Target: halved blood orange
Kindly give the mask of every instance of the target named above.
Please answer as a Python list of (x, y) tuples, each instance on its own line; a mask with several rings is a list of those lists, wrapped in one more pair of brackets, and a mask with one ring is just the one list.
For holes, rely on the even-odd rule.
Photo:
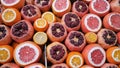
[(73, 52), (75, 51), (71, 52), (70, 52), (67, 57), (66, 60), (66, 64), (71, 68), (79, 68), (83, 65), (84, 61), (82, 54), (78, 52)]
[(39, 63), (35, 63), (28, 65), (23, 68), (45, 68), (45, 66), (43, 64)]
[(102, 23), (102, 22), (99, 16), (98, 16), (94, 14), (86, 14), (86, 15), (82, 17), (81, 24), (81, 28), (84, 33), (91, 32), (97, 32), (101, 29)]
[(89, 65), (84, 65), (80, 68), (95, 68), (93, 66)]
[(101, 17), (105, 16), (109, 11), (110, 9), (110, 5), (108, 1), (106, 0), (93, 0), (90, 2), (89, 9), (90, 13), (96, 14), (97, 15)]
[(120, 64), (120, 48), (115, 46), (114, 47), (108, 48), (106, 52), (107, 60), (109, 62), (115, 64)]
[(10, 28), (5, 25), (0, 25), (0, 45), (4, 45), (9, 44), (11, 43), (12, 39), (10, 35)]
[(102, 68), (120, 68), (115, 64), (110, 63), (106, 63), (102, 66), (100, 67)]
[(60, 64), (55, 64), (50, 67), (52, 68), (69, 68), (67, 64), (63, 63), (58, 63)]
[(83, 58), (84, 56), (85, 62), (86, 64), (91, 65), (94, 67), (100, 67), (105, 63), (106, 59), (106, 54), (104, 49), (98, 44), (90, 44), (86, 46), (82, 52)]
[(43, 45), (47, 42), (48, 38), (46, 33), (44, 32), (36, 32), (33, 37), (33, 41), (38, 44), (41, 45)]
[(52, 12), (48, 11), (46, 13), (45, 11), (42, 15), (42, 18), (47, 19), (45, 20), (49, 23), (47, 24), (50, 24), (56, 21), (56, 17)]
[(27, 42), (23, 42), (16, 46), (16, 48), (14, 50), (13, 54), (14, 60), (17, 64), (21, 66), (25, 66), (33, 63), (39, 61), (40, 57), (41, 57), (42, 53), (41, 49), (38, 45), (31, 41), (25, 41)]
[(120, 12), (120, 8), (119, 3), (120, 5), (119, 1), (120, 2), (119, 0), (111, 0), (110, 4), (111, 10), (111, 11), (116, 12)]
[(46, 31), (49, 25), (48, 24), (47, 20), (46, 20), (43, 18), (39, 18), (35, 20), (34, 23), (34, 29), (37, 31), (41, 31), (42, 32)]
[(21, 20), (21, 15), (19, 11), (17, 9), (13, 8), (9, 8), (5, 9), (2, 13), (2, 17), (3, 23), (9, 26), (11, 26), (17, 22)]
[(103, 22), (104, 27), (115, 31), (120, 31), (120, 21), (119, 23), (120, 19), (120, 13), (114, 12), (112, 12), (108, 14), (104, 17)]
[(25, 0), (1, 0), (1, 4), (5, 6), (3, 7), (8, 7), (6, 8), (13, 7), (19, 9), (23, 7), (25, 3)]
[(8, 63), (6, 63), (0, 66), (0, 68), (19, 68), (21, 67), (16, 64), (17, 63), (10, 62)]
[(61, 17), (66, 13), (70, 11), (71, 9), (71, 4), (70, 0), (53, 0), (52, 6), (52, 10), (55, 15)]
[(12, 61), (13, 57), (13, 47), (9, 45), (0, 45), (0, 63), (4, 64), (5, 63)]

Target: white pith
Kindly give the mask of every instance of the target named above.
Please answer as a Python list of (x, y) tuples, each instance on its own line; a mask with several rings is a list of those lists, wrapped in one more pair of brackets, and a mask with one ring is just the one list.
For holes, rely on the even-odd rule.
[(116, 62), (120, 62), (120, 59), (119, 61), (116, 57), (115, 59), (114, 57), (115, 50), (116, 51), (120, 50), (120, 48), (116, 48), (118, 49), (114, 49), (112, 53), (112, 57)]
[[(15, 57), (18, 63), (23, 65), (27, 65), (37, 60), (40, 53), (39, 54), (39, 50), (36, 46), (35, 48), (35, 45), (28, 43), (24, 43), (26, 44), (23, 44), (16, 48), (15, 52), (14, 50), (15, 54), (14, 57)], [(21, 56), (17, 53), (19, 53), (21, 48), (25, 46), (29, 46), (29, 47), (34, 49), (35, 53), (36, 53), (34, 57), (31, 61), (27, 62), (25, 62), (21, 61), (19, 57)]]
[[(8, 49), (4, 48), (0, 48), (0, 50), (6, 50), (8, 54), (8, 56), (6, 60), (0, 60), (0, 62), (6, 62), (10, 57), (10, 53)], [(1, 55), (1, 54), (0, 53), (0, 55)]]
[(43, 19), (40, 18), (36, 20), (35, 23), (38, 28), (44, 28), (46, 26), (46, 22), (43, 26), (38, 26), (38, 24), (37, 24), (39, 20), (44, 20), (45, 23), (46, 21), (47, 20)]
[[(78, 68), (82, 66), (83, 60), (81, 56), (77, 55), (73, 55), (70, 59), (70, 60), (69, 64), (74, 68)], [(77, 66), (74, 66), (72, 63), (72, 59), (75, 57), (79, 57), (81, 61), (80, 62), (81, 64)]]
[(66, 11), (69, 7), (70, 3), (69, 0), (65, 0), (67, 1), (67, 5), (66, 8), (62, 9), (63, 10), (58, 10), (55, 8), (55, 4), (57, 0), (54, 0), (52, 4), (52, 8), (57, 12), (62, 12)]
[(120, 30), (120, 28), (116, 28), (116, 27), (112, 25), (111, 18), (112, 16), (117, 14), (118, 15), (120, 16), (120, 14), (116, 13), (112, 14), (109, 16), (108, 23), (110, 26), (116, 29)]
[[(88, 56), (87, 56), (90, 63), (94, 66), (98, 67), (104, 64), (106, 59), (106, 54), (104, 50), (105, 49), (103, 49), (100, 47), (95, 47), (93, 48), (89, 51)], [(104, 57), (103, 58), (100, 64), (96, 64), (92, 61), (91, 54), (94, 50), (97, 50), (95, 49), (99, 49), (102, 53)]]
[(16, 1), (10, 4), (7, 4), (3, 1), (5, 0), (1, 0), (1, 3), (6, 6), (13, 6), (19, 3), (20, 1), (21, 0), (16, 0)]
[(36, 65), (28, 67), (29, 68), (37, 68), (35, 67), (43, 68), (39, 65)]
[[(85, 23), (84, 21), (86, 27), (89, 31), (96, 32), (99, 30), (100, 30), (101, 26), (102, 26), (102, 22), (100, 18), (101, 17), (96, 16), (98, 15), (92, 14), (88, 14), (85, 19)], [(86, 20), (90, 18), (88, 17), (94, 17), (98, 19), (98, 24), (99, 22), (98, 27), (99, 28), (93, 29), (92, 29), (87, 25), (88, 21)]]
[[(9, 9), (5, 9), (2, 14), (2, 17), (3, 21), (7, 22), (11, 22), (15, 20), (16, 16), (16, 12), (12, 9), (8, 8)], [(14, 15), (12, 19), (10, 20), (5, 20), (4, 15), (7, 11), (8, 13), (8, 11), (12, 11)]]
[(94, 8), (94, 4), (96, 1), (97, 0), (92, 0), (91, 5), (91, 7), (93, 10), (94, 11), (101, 14), (104, 13), (108, 12), (110, 8), (110, 5), (108, 1), (107, 0), (103, 0), (107, 3), (107, 9), (104, 11), (98, 11)]

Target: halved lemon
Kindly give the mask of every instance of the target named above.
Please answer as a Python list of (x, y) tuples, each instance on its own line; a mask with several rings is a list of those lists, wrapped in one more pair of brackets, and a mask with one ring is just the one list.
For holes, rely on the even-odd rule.
[(4, 23), (5, 24), (9, 26), (11, 26), (17, 22), (21, 20), (21, 15), (19, 11), (17, 9), (13, 8), (8, 8), (4, 10), (2, 14), (2, 19)]
[(47, 41), (48, 37), (47, 39), (47, 34), (44, 32), (38, 32), (34, 34), (33, 39), (34, 42), (40, 45), (44, 45)]
[(47, 11), (49, 12), (45, 12), (42, 14), (42, 18), (46, 19), (49, 24), (55, 22), (56, 20), (56, 19), (55, 15), (51, 12)]

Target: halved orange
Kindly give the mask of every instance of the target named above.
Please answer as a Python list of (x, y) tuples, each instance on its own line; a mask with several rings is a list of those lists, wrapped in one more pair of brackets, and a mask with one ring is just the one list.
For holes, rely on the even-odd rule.
[(21, 15), (19, 11), (17, 9), (13, 8), (8, 8), (4, 10), (2, 14), (2, 19), (4, 23), (5, 24), (9, 26), (11, 26), (17, 22), (21, 20)]
[(52, 23), (56, 21), (56, 19), (55, 15), (51, 12), (47, 11), (49, 12), (45, 12), (42, 14), (42, 18), (43, 18), (47, 20), (48, 24)]
[(89, 32), (85, 34), (85, 36), (87, 43), (95, 43), (97, 40), (97, 35), (93, 32)]
[(83, 57), (82, 57), (81, 53), (77, 52), (70, 52), (67, 57), (66, 60), (66, 64), (71, 68), (79, 68), (83, 65), (84, 61)]
[(107, 49), (106, 54), (108, 62), (115, 64), (120, 64), (120, 48), (116, 46), (112, 47), (111, 47)]
[(46, 33), (44, 32), (36, 32), (33, 37), (33, 41), (38, 44), (40, 45), (44, 45), (47, 41), (48, 38)]
[(34, 25), (34, 29), (37, 31), (46, 31), (48, 27), (48, 22), (43, 18), (39, 18), (35, 20)]
[(1, 45), (0, 48), (0, 63), (4, 64), (5, 63), (12, 61), (13, 57), (13, 50), (12, 46), (8, 45)]

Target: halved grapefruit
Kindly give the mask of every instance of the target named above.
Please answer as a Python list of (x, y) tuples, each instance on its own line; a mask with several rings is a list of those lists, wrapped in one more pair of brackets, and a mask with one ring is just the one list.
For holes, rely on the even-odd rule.
[(102, 23), (101, 19), (100, 18), (100, 17), (95, 14), (93, 14), (89, 13), (91, 14), (86, 14), (86, 15), (82, 17), (81, 24), (81, 28), (84, 33), (91, 32), (97, 32), (101, 29)]
[(53, 0), (52, 6), (52, 10), (54, 14), (60, 17), (64, 16), (63, 15), (71, 10), (71, 4), (70, 0)]
[(101, 68), (120, 68), (115, 64), (109, 63), (105, 63)]
[(105, 16), (109, 11), (110, 9), (110, 5), (108, 1), (106, 0), (92, 0), (90, 3), (89, 7), (90, 13), (93, 13), (101, 17)]
[(0, 66), (0, 68), (20, 68), (20, 66), (15, 63), (11, 62), (7, 63), (6, 63)]
[(98, 44), (90, 44), (86, 46), (82, 52), (83, 58), (84, 56), (85, 62), (86, 64), (91, 65), (94, 67), (100, 67), (105, 63), (106, 59), (106, 54), (104, 49)]
[(16, 46), (16, 48), (14, 50), (13, 54), (14, 60), (17, 64), (21, 66), (25, 66), (33, 63), (38, 61), (40, 58), (42, 54), (41, 48), (33, 42), (31, 41), (25, 41), (27, 42), (23, 42)]
[(35, 63), (28, 65), (23, 68), (45, 68), (45, 66), (43, 64), (39, 63)]

